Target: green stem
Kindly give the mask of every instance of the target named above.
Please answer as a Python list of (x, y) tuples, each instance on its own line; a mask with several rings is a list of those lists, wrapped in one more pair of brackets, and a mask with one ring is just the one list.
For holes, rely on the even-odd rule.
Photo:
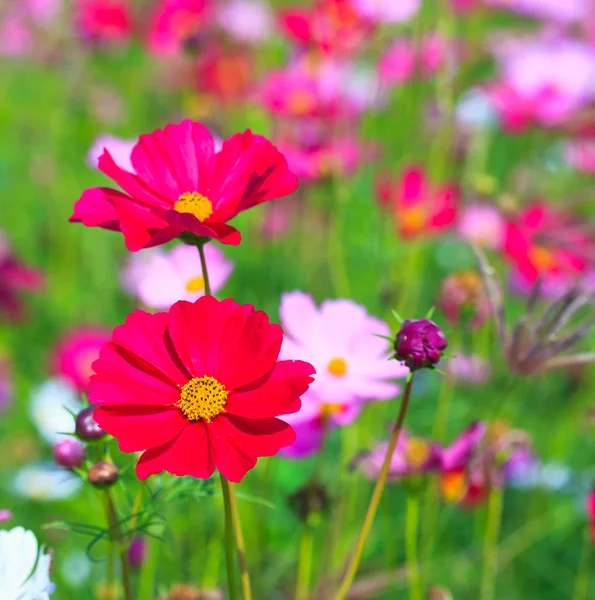
[(212, 294), (208, 273), (205, 254), (204, 251), (204, 247), (206, 242), (203, 242), (197, 245), (198, 249), (202, 270), (204, 282), (205, 296), (211, 296)]
[(373, 492), (355, 549), (346, 571), (339, 590), (335, 596), (335, 600), (344, 600), (354, 580), (361, 558), (366, 540), (369, 534), (385, 485), (394, 451), (401, 431), (408, 406), (413, 382), (413, 372), (408, 377), (398, 416), (394, 426), (381, 470)]
[(231, 513), (240, 569), (240, 574), (241, 584), (244, 600), (252, 600), (250, 578), (246, 558), (246, 551), (237, 499), (234, 485), (228, 481), (229, 494), (231, 509)]
[(232, 515), (229, 486), (229, 483), (221, 474), (220, 479), (224, 503), (225, 525), (225, 542), (226, 552), (227, 574), (229, 596), (230, 600), (237, 600), (235, 577), (234, 550), (233, 529)]
[(418, 493), (412, 493), (407, 496), (406, 517), (406, 533), (405, 540), (406, 550), (407, 570), (409, 581), (409, 596), (410, 600), (422, 600), (422, 589), (419, 566), (418, 555), (418, 536), (419, 522), (420, 500)]
[(299, 552), (296, 591), (295, 600), (308, 600), (309, 594), (309, 589), (312, 567), (313, 546), (314, 538), (314, 530), (309, 524), (305, 524), (301, 534)]
[(128, 544), (123, 542), (123, 536), (118, 517), (110, 490), (106, 490), (107, 515), (110, 533), (112, 540), (112, 545), (116, 543), (119, 545), (118, 552), (120, 557), (122, 581), (124, 592), (125, 600), (133, 600), (132, 588), (130, 574), (130, 570), (128, 558)]
[(491, 492), (488, 500), (486, 534), (485, 532), (483, 555), (483, 573), (481, 587), (481, 600), (493, 600), (495, 591), (495, 582), (498, 564), (498, 541), (500, 533), (503, 503), (503, 490), (499, 488), (494, 488)]
[(589, 531), (585, 531), (579, 563), (574, 585), (572, 600), (587, 600), (589, 593), (589, 583), (591, 567), (590, 563), (592, 542)]
[(160, 549), (160, 544), (154, 542), (153, 538), (147, 537), (147, 558), (143, 564), (138, 579), (138, 600), (154, 600), (156, 596), (155, 583), (155, 579), (159, 555)]

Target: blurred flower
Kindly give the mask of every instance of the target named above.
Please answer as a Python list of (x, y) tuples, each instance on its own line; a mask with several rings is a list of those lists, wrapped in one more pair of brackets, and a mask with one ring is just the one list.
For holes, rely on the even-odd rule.
[(144, 562), (146, 558), (147, 552), (147, 544), (145, 538), (141, 536), (135, 536), (130, 543), (128, 550), (128, 556), (130, 564), (133, 568), (139, 568)]
[(428, 591), (427, 600), (453, 600), (452, 593), (448, 590), (444, 588), (436, 586), (432, 586)]
[(591, 0), (566, 0), (562, 1), (558, 0), (483, 0), (486, 5), (497, 7), (516, 12), (529, 16), (564, 23), (574, 23), (583, 21), (591, 12), (593, 8), (593, 4)]
[(99, 159), (106, 149), (112, 157), (117, 166), (134, 174), (134, 168), (131, 161), (131, 154), (132, 150), (136, 144), (136, 140), (129, 140), (123, 139), (107, 134), (102, 134), (97, 137), (93, 143), (87, 156), (87, 162), (92, 168), (97, 169)]
[(449, 360), (447, 366), (447, 371), (457, 380), (469, 383), (478, 384), (486, 382), (489, 378), (491, 374), (491, 368), (489, 364), (478, 356), (467, 356), (458, 354)]
[[(436, 444), (421, 438), (409, 436), (406, 431), (402, 430), (399, 436), (396, 449), (392, 456), (389, 470), (388, 481), (398, 481), (404, 477), (422, 474), (439, 469), (441, 464), (440, 453), (440, 447)], [(373, 480), (378, 477), (388, 449), (388, 442), (382, 442), (366, 453), (361, 454), (355, 458), (353, 464), (361, 469), (366, 477)]]
[(0, 531), (0, 597), (6, 600), (48, 600), (55, 587), (50, 580), (50, 572), (52, 559), (50, 554), (45, 552), (43, 547), (39, 547), (37, 539), (33, 533), (19, 526), (7, 531)]
[(42, 463), (37, 465), (26, 466), (17, 473), (12, 483), (12, 487), (15, 493), (22, 497), (38, 501), (55, 501), (68, 499), (78, 492), (82, 484), (81, 480), (76, 476), (65, 470), (57, 467), (51, 463)]
[(568, 351), (585, 338), (593, 324), (593, 315), (584, 317), (568, 331), (567, 325), (583, 307), (592, 305), (593, 291), (580, 282), (557, 299), (551, 302), (539, 319), (534, 315), (541, 288), (541, 280), (538, 279), (529, 296), (524, 314), (509, 329), (506, 322), (506, 315), (502, 287), (493, 269), (489, 264), (482, 250), (476, 247), (475, 251), (479, 262), (501, 346), (509, 368), (512, 372), (522, 375), (529, 375), (551, 369), (568, 367), (595, 362), (595, 353), (568, 354)]
[(11, 365), (7, 358), (0, 356), (0, 415), (8, 408), (12, 401), (13, 395)]
[(591, 537), (594, 543), (595, 541), (595, 487), (588, 495), (586, 499), (586, 508), (590, 524), (591, 532)]
[(99, 356), (99, 349), (111, 339), (111, 332), (105, 329), (94, 326), (81, 326), (66, 333), (58, 341), (51, 356), (52, 369), (55, 374), (64, 378), (74, 385), (79, 392), (83, 393), (87, 391), (90, 377), (93, 373), (91, 365)]
[(474, 9), (480, 4), (481, 0), (450, 0), (450, 4), (453, 10), (457, 13), (463, 13), (470, 12)]
[(240, 232), (226, 223), (240, 212), (261, 203), (288, 195), (296, 189), (298, 182), (296, 177), (288, 168), (285, 158), (265, 137), (252, 134), (250, 130), (235, 135), (224, 142), (220, 152), (214, 153), (214, 142), (211, 134), (203, 125), (187, 120), (177, 125), (169, 125), (164, 129), (142, 136), (132, 152), (132, 160), (137, 176), (119, 168), (107, 150), (99, 160), (99, 169), (124, 189), (126, 193), (108, 188), (94, 188), (86, 190), (76, 205), (71, 221), (123, 232), (128, 250), (134, 251), (165, 243), (183, 234), (193, 236), (214, 238), (224, 243), (236, 245), (241, 241)]
[(93, 365), (97, 374), (91, 380), (90, 402), (99, 406), (93, 417), (105, 431), (117, 438), (121, 450), (125, 452), (144, 451), (136, 467), (137, 476), (142, 479), (165, 470), (173, 474), (209, 478), (216, 467), (229, 481), (240, 481), (255, 465), (258, 457), (271, 456), (296, 439), (292, 428), (276, 416), (299, 411), (301, 398), (312, 380), (313, 366), (301, 361), (277, 361), (283, 337), (281, 327), (269, 323), (268, 316), (250, 305), (239, 305), (229, 298), (221, 302), (207, 295), (194, 303), (176, 302), (167, 313), (150, 314), (138, 311), (128, 316), (126, 323), (114, 330), (113, 341), (102, 349), (100, 360)]
[(197, 90), (213, 95), (216, 107), (222, 102), (237, 100), (246, 94), (254, 79), (254, 57), (244, 48), (231, 48), (210, 44), (205, 50), (200, 53), (195, 62), (194, 74)]
[(236, 41), (253, 44), (263, 42), (271, 37), (274, 25), (271, 7), (263, 0), (232, 0), (217, 7), (217, 18), (220, 27)]
[[(193, 301), (204, 295), (205, 291), (199, 254), (194, 246), (180, 244), (168, 251), (158, 249), (137, 254), (131, 256), (123, 273), (124, 287), (140, 299), (145, 306), (155, 309), (167, 309), (178, 300)], [(220, 248), (208, 243), (204, 248), (212, 294), (216, 295), (225, 284), (233, 268), (233, 263), (227, 260)]]
[(12, 519), (12, 513), (10, 510), (6, 509), (0, 509), (0, 523), (2, 523), (8, 521)]
[(86, 41), (95, 44), (108, 45), (125, 41), (131, 37), (133, 29), (131, 1), (127, 0), (76, 0), (74, 4), (76, 13), (75, 19), (77, 32)]
[(150, 51), (156, 54), (167, 56), (172, 56), (181, 51), (187, 41), (197, 34), (211, 22), (211, 0), (159, 0), (152, 18), (148, 39), (148, 44)]
[(399, 393), (399, 387), (393, 379), (405, 377), (408, 371), (396, 361), (388, 360), (390, 349), (386, 340), (380, 339), (379, 335), (390, 336), (388, 324), (368, 314), (365, 308), (348, 299), (326, 299), (318, 309), (311, 296), (303, 292), (296, 291), (283, 294), (279, 310), (282, 325), (285, 332), (281, 354), (283, 358), (292, 357), (312, 362), (317, 372), (316, 379), (309, 389), (326, 403), (350, 403), (368, 399), (383, 400), (393, 398)]
[(565, 157), (569, 165), (580, 172), (588, 174), (595, 174), (595, 141), (587, 139), (583, 140), (570, 141), (566, 143), (564, 150)]
[(74, 587), (81, 587), (87, 581), (91, 574), (91, 563), (86, 555), (83, 551), (74, 551), (62, 556), (60, 562), (60, 572), (63, 579), (70, 585)]
[(75, 424), (76, 425), (75, 430), (77, 435), (84, 440), (91, 441), (102, 439), (105, 435), (105, 431), (98, 424), (94, 417), (96, 409), (92, 406), (85, 408), (78, 413)]
[(70, 469), (81, 466), (84, 460), (85, 454), (85, 447), (81, 442), (74, 438), (66, 438), (55, 445), (53, 449), (53, 454), (56, 464), (65, 468)]
[(378, 182), (378, 195), (380, 203), (394, 210), (395, 222), (400, 235), (407, 238), (422, 234), (428, 234), (441, 231), (451, 226), (456, 218), (459, 193), (457, 187), (449, 184), (438, 187), (431, 186), (422, 167), (418, 166), (409, 166), (402, 173), (398, 180), (394, 184), (385, 176), (381, 176)]
[(476, 452), (488, 429), (485, 423), (481, 422), (474, 422), (457, 438), (453, 441), (451, 445), (441, 450), (440, 459), (440, 466), (443, 471), (449, 471), (459, 469), (467, 465)]
[(48, 444), (53, 445), (67, 437), (63, 432), (72, 432), (74, 428), (74, 421), (71, 413), (77, 414), (81, 407), (76, 390), (65, 380), (57, 378), (51, 378), (35, 388), (31, 396), (30, 415), (40, 434)]
[(456, 118), (459, 125), (463, 128), (473, 130), (487, 128), (493, 125), (497, 120), (497, 114), (494, 109), (488, 93), (484, 90), (472, 88), (462, 94), (456, 108)]
[(444, 351), (448, 345), (443, 332), (434, 322), (428, 319), (413, 320), (409, 319), (404, 321), (396, 335), (394, 347), (396, 360), (403, 362), (411, 371), (427, 368), (434, 368), (440, 360)]
[(436, 305), (444, 314), (450, 326), (467, 325), (471, 328), (479, 328), (489, 317), (491, 308), (480, 273), (473, 271), (460, 271), (447, 276), (442, 283), (439, 297)]
[(495, 206), (483, 203), (473, 203), (463, 207), (460, 212), (458, 222), (458, 231), (460, 236), (464, 239), (480, 246), (495, 250), (500, 250), (504, 245), (506, 234), (506, 224), (503, 216), (500, 210)]
[(397, 2), (393, 0), (351, 0), (354, 8), (357, 13), (362, 16), (368, 18), (374, 22), (395, 24), (404, 22), (409, 20), (416, 14), (419, 9), (421, 4), (421, 0), (401, 0)]
[(533, 122), (545, 126), (556, 125), (569, 118), (578, 109), (590, 102), (595, 96), (595, 50), (579, 42), (570, 40), (559, 40), (555, 42), (537, 41), (516, 47), (512, 53), (505, 53), (501, 60), (501, 80), (488, 88), (489, 96), (495, 109), (499, 114), (505, 128), (513, 132), (520, 131)]
[(588, 265), (595, 257), (595, 238), (587, 234), (582, 224), (569, 213), (555, 209), (543, 202), (534, 202), (528, 206), (515, 218), (507, 222), (504, 250), (515, 267), (514, 280), (518, 290), (526, 293), (541, 277), (541, 293), (551, 297), (558, 297), (571, 286), (580, 276), (585, 274)]
[(10, 320), (16, 320), (23, 316), (23, 306), (18, 293), (24, 291), (39, 291), (44, 285), (45, 281), (41, 272), (25, 266), (13, 253), (10, 245), (4, 234), (0, 230), (0, 316), (5, 316)]

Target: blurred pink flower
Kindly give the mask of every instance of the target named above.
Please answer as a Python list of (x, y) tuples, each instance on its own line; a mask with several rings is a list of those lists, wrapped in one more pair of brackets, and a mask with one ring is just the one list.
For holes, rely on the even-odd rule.
[(564, 23), (573, 23), (581, 21), (587, 17), (592, 12), (595, 7), (593, 0), (482, 0), (486, 5), (516, 12), (532, 17)]
[(12, 382), (11, 365), (7, 358), (0, 357), (0, 414), (4, 412), (12, 402), (13, 389)]
[(400, 38), (395, 40), (382, 56), (378, 65), (379, 77), (382, 82), (390, 85), (403, 83), (409, 80), (413, 76), (416, 61), (414, 48), (408, 39)]
[(595, 50), (576, 40), (537, 41), (516, 46), (514, 51), (505, 53), (500, 58), (500, 81), (487, 87), (488, 95), (501, 118), (504, 127), (512, 131), (520, 131), (532, 122), (545, 126), (557, 125), (567, 119), (577, 110), (595, 98)]
[(375, 22), (392, 24), (405, 22), (414, 17), (421, 5), (421, 0), (352, 0), (353, 7), (358, 14)]
[(387, 324), (369, 315), (364, 307), (348, 299), (325, 300), (318, 309), (311, 296), (303, 292), (295, 291), (283, 294), (280, 307), (281, 322), (286, 334), (281, 351), (282, 358), (291, 356), (297, 360), (307, 356), (317, 371), (316, 381), (310, 386), (311, 392), (328, 404), (348, 404), (365, 400), (383, 400), (395, 397), (399, 392), (399, 387), (393, 380), (407, 375), (409, 370), (394, 360), (389, 360), (390, 350), (388, 343), (376, 335), (390, 336), (390, 331)]
[(458, 231), (460, 236), (467, 241), (491, 249), (497, 250), (502, 249), (506, 235), (506, 224), (503, 216), (500, 210), (496, 207), (492, 205), (484, 203), (473, 203), (463, 207), (459, 216), (458, 225)]
[[(202, 271), (198, 250), (194, 246), (179, 244), (168, 250), (157, 249), (131, 255), (122, 275), (124, 288), (139, 298), (146, 307), (160, 310), (169, 308), (178, 300), (195, 301), (205, 293)], [(212, 294), (218, 293), (225, 284), (233, 268), (233, 263), (227, 260), (219, 247), (209, 243), (204, 247)]]
[(569, 165), (580, 172), (588, 174), (595, 174), (595, 141), (587, 139), (581, 140), (570, 141), (565, 144), (564, 151), (565, 157)]
[(17, 320), (23, 316), (23, 305), (19, 296), (20, 291), (38, 291), (42, 289), (45, 283), (45, 279), (41, 271), (27, 267), (17, 259), (12, 250), (8, 241), (0, 230), (0, 316), (5, 316), (10, 320)]
[(132, 12), (132, 5), (130, 0), (75, 0), (74, 8), (76, 12), (75, 19), (75, 24), (78, 34), (86, 41), (97, 44), (118, 44), (128, 40), (131, 36), (133, 31)]
[(101, 155), (107, 150), (114, 160), (117, 166), (134, 174), (135, 171), (130, 158), (133, 147), (137, 144), (137, 140), (127, 140), (108, 134), (101, 134), (96, 138), (91, 147), (87, 156), (87, 162), (93, 169), (98, 169), (98, 161)]
[(57, 343), (52, 354), (51, 361), (54, 374), (61, 376), (71, 382), (79, 392), (84, 393), (88, 391), (89, 381), (90, 376), (94, 373), (91, 367), (92, 363), (99, 358), (99, 350), (111, 340), (111, 329), (105, 329), (98, 326), (83, 326), (72, 330), (63, 335)]
[(2, 523), (10, 520), (13, 516), (11, 511), (7, 509), (0, 509), (0, 523)]
[(491, 367), (486, 361), (477, 356), (470, 355), (468, 356), (459, 354), (447, 361), (447, 370), (455, 379), (474, 384), (479, 384), (488, 380), (491, 374)]
[(262, 0), (231, 0), (218, 7), (217, 19), (220, 26), (236, 41), (250, 43), (257, 43), (265, 41), (271, 36), (274, 25), (273, 13), (268, 3)]
[(440, 462), (442, 471), (447, 471), (456, 470), (465, 467), (469, 462), (479, 447), (487, 431), (487, 425), (482, 422), (474, 422), (468, 427), (447, 447), (442, 449)]
[(179, 53), (186, 41), (196, 35), (210, 23), (211, 13), (211, 0), (160, 0), (153, 15), (148, 36), (148, 45), (151, 52), (166, 56), (171, 56)]
[(458, 13), (464, 13), (469, 12), (476, 8), (479, 4), (481, 0), (450, 0), (450, 4), (453, 10)]

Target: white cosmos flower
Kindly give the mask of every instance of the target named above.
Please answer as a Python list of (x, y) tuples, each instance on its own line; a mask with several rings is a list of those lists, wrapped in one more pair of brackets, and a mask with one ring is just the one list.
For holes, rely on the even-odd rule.
[(16, 527), (8, 531), (0, 531), (0, 599), (5, 600), (47, 600), (55, 587), (50, 580), (50, 574), (51, 556), (40, 549), (35, 535), (21, 527)]
[[(73, 474), (64, 469), (59, 468), (53, 464), (48, 462), (37, 465), (30, 465), (23, 468), (18, 472), (12, 483), (13, 491), (20, 496), (39, 501), (50, 501), (67, 499), (75, 494), (81, 486), (81, 480)], [(4, 600), (1, 594), (0, 599)]]
[(74, 420), (69, 410), (76, 414), (82, 409), (82, 405), (73, 386), (61, 378), (50, 378), (35, 389), (31, 397), (30, 410), (31, 419), (44, 439), (52, 446), (66, 437), (68, 437), (59, 432), (74, 432)]

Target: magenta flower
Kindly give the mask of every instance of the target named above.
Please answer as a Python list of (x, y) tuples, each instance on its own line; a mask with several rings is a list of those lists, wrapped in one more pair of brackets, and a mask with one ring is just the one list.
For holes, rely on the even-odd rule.
[(424, 368), (432, 368), (439, 362), (443, 352), (447, 346), (447, 342), (442, 331), (434, 322), (427, 319), (419, 320), (405, 320), (395, 338), (395, 358), (403, 363), (413, 371)]
[(12, 513), (10, 510), (6, 509), (0, 509), (0, 523), (2, 523), (8, 521), (13, 518), (12, 517)]
[(111, 155), (116, 165), (120, 168), (133, 173), (135, 172), (131, 159), (131, 154), (133, 149), (136, 144), (136, 140), (128, 140), (119, 138), (109, 134), (102, 134), (97, 137), (93, 143), (87, 156), (87, 161), (90, 166), (95, 169), (99, 169), (99, 159), (106, 150)]
[(485, 423), (481, 422), (475, 422), (470, 425), (459, 437), (455, 439), (451, 445), (441, 450), (440, 455), (440, 466), (443, 471), (447, 471), (456, 470), (465, 467), (476, 452), (487, 431), (487, 427)]
[[(123, 273), (123, 286), (132, 294), (138, 297), (145, 306), (157, 310), (168, 309), (179, 300), (194, 301), (205, 294), (205, 287), (199, 255), (194, 246), (179, 244), (169, 250), (158, 249), (145, 251), (131, 256)], [(227, 260), (220, 248), (209, 243), (204, 247), (212, 294), (217, 294), (225, 284), (233, 268), (233, 263)]]

